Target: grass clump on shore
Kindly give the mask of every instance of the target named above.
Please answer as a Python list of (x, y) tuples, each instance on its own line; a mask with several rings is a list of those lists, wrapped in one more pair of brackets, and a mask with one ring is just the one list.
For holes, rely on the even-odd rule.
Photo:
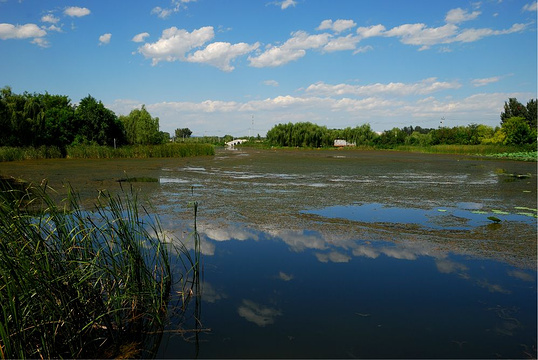
[[(23, 182), (8, 183), (0, 178), (0, 301), (2, 308), (0, 315), (0, 358), (64, 358), (153, 357), (158, 348), (167, 316), (172, 284), (171, 257), (158, 220), (151, 217), (145, 207), (141, 206), (132, 190), (123, 197), (101, 193), (94, 211), (80, 209), (76, 195), (71, 194), (62, 205), (55, 204), (47, 193), (47, 187), (33, 187)], [(187, 255), (187, 261), (182, 259), (188, 273), (187, 264), (191, 259)], [(188, 286), (184, 277), (180, 282)]]
[(0, 161), (10, 161), (33, 160), (59, 158), (90, 159), (131, 158), (187, 157), (193, 156), (214, 155), (215, 153), (214, 146), (210, 144), (196, 143), (169, 143), (171, 144), (151, 145), (138, 145), (117, 147), (117, 148), (107, 146), (91, 145), (75, 145), (69, 146), (63, 151), (57, 147), (50, 147), (42, 146), (38, 148), (28, 147), (0, 147)]
[(111, 147), (87, 145), (77, 146), (71, 146), (67, 148), (67, 157), (80, 159), (87, 158), (91, 158), (95, 159), (102, 158), (148, 158), (171, 157), (186, 157), (191, 156), (214, 155), (214, 146), (207, 144), (195, 144), (173, 144), (151, 145), (142, 145), (126, 146), (115, 148)]

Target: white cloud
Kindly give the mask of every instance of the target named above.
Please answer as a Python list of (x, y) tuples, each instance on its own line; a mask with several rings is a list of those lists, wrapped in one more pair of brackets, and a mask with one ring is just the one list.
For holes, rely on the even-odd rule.
[(54, 24), (58, 23), (59, 19), (52, 14), (47, 14), (43, 16), (42, 16), (41, 20), (42, 22), (46, 22)]
[(187, 61), (191, 62), (204, 63), (217, 67), (221, 70), (229, 72), (234, 70), (234, 67), (230, 63), (236, 58), (251, 52), (255, 50), (259, 47), (259, 43), (251, 45), (244, 43), (231, 44), (226, 42), (215, 42), (208, 45), (205, 49), (196, 51), (194, 54), (188, 56)]
[(358, 53), (364, 53), (373, 50), (373, 47), (369, 45), (365, 45), (367, 46), (360, 47), (356, 49), (353, 53), (354, 55)]
[(33, 43), (41, 47), (48, 47), (48, 42), (43, 37), (47, 35), (46, 31), (35, 24), (15, 25), (10, 24), (6, 23), (0, 23), (0, 40), (15, 39), (26, 39), (33, 38), (32, 43)]
[(292, 37), (286, 41), (282, 46), (271, 46), (263, 53), (255, 57), (249, 57), (250, 65), (254, 67), (273, 67), (280, 66), (300, 58), (306, 55), (306, 50), (320, 48), (327, 44), (330, 37), (329, 34), (310, 35), (303, 31), (299, 31), (292, 33)]
[(535, 0), (534, 2), (527, 4), (523, 6), (523, 11), (531, 11), (529, 12), (537, 11), (538, 9), (538, 4)]
[(349, 35), (332, 39), (323, 47), (323, 50), (328, 52), (348, 50), (352, 50), (356, 49), (356, 45), (361, 40), (357, 36)]
[(447, 24), (443, 26), (435, 28), (430, 28), (423, 24), (419, 23), (417, 24), (406, 24), (392, 28), (384, 33), (383, 36), (394, 37), (398, 37), (402, 43), (410, 45), (418, 45), (427, 47), (432, 45), (445, 43), (453, 41), (451, 40), (457, 33), (458, 27), (453, 24)]
[(467, 11), (460, 8), (449, 10), (445, 18), (445, 22), (455, 24), (460, 23), (466, 21), (472, 20), (478, 17), (481, 13), (480, 11), (473, 11), (472, 13), (468, 13)]
[(105, 33), (99, 37), (99, 45), (105, 45), (110, 43), (111, 38), (112, 34), (110, 33)]
[(311, 93), (328, 96), (355, 95), (357, 96), (392, 95), (402, 96), (415, 95), (425, 95), (444, 90), (461, 88), (461, 85), (457, 82), (441, 82), (434, 78), (429, 78), (413, 83), (390, 82), (386, 84), (378, 83), (366, 85), (358, 85), (342, 84), (332, 85), (321, 82), (309, 85), (306, 89), (306, 93)]
[(69, 7), (64, 10), (64, 14), (71, 17), (81, 17), (89, 15), (92, 12), (87, 8), (78, 7), (74, 6), (75, 7)]
[(264, 83), (262, 84), (269, 86), (278, 87), (279, 85), (279, 83), (275, 80), (267, 80), (262, 82)]
[(317, 30), (331, 30), (337, 33), (339, 33), (352, 28), (356, 26), (356, 23), (352, 20), (347, 20), (339, 19), (333, 22), (333, 21), (329, 19), (327, 20), (323, 20), (319, 26), (318, 26)]
[(283, 0), (280, 4), (282, 10), (286, 9), (291, 6), (295, 7), (297, 3), (297, 1), (293, 0)]
[(41, 27), (44, 29), (50, 31), (63, 32), (61, 27), (56, 26), (56, 25), (53, 24), (48, 27)]
[(153, 8), (150, 13), (156, 15), (160, 18), (164, 19), (168, 18), (171, 14), (179, 12), (182, 8), (185, 8), (187, 3), (194, 2), (197, 0), (172, 0), (170, 4), (170, 7), (166, 8), (162, 8), (158, 6)]
[(147, 32), (142, 32), (144, 33), (140, 33), (134, 36), (131, 41), (139, 43), (140, 42), (144, 42), (144, 40), (151, 35)]
[(471, 81), (473, 85), (473, 86), (478, 87), (484, 86), (489, 84), (492, 83), (498, 82), (501, 78), (498, 76), (494, 77), (477, 79), (474, 79)]
[(214, 38), (214, 30), (212, 26), (206, 26), (191, 32), (173, 27), (163, 30), (160, 40), (154, 43), (146, 43), (137, 50), (147, 58), (151, 58), (154, 66), (161, 61), (186, 61), (186, 53), (193, 49), (201, 46)]
[[(196, 129), (197, 134), (203, 134), (206, 129), (209, 133), (222, 136), (226, 134), (242, 133), (246, 123), (250, 123), (251, 114), (256, 114), (257, 133), (263, 134), (279, 122), (290, 122), (308, 121), (341, 129), (353, 124), (349, 119), (357, 119), (361, 123), (369, 123), (376, 132), (396, 127), (407, 126), (411, 123), (425, 127), (438, 127), (440, 117), (446, 117), (448, 126), (468, 125), (471, 118), (473, 122), (493, 126), (499, 126), (499, 114), (506, 99), (510, 98), (527, 99), (536, 97), (534, 93), (481, 93), (459, 98), (445, 96), (421, 95), (395, 97), (391, 92), (368, 95), (333, 95), (324, 92), (322, 97), (307, 92), (304, 96), (282, 95), (264, 99), (241, 102), (212, 99), (198, 102), (184, 102), (180, 101), (146, 104), (146, 108), (154, 116), (159, 117), (161, 129), (172, 133), (178, 127), (177, 119), (182, 118), (182, 127)], [(270, 235), (281, 238), (293, 251), (301, 251), (305, 249), (326, 249), (326, 242), (322, 237), (297, 231), (272, 231)], [(114, 102), (110, 108), (117, 113), (126, 114), (141, 103), (133, 100)]]
[(44, 38), (35, 38), (30, 42), (37, 45), (40, 47), (45, 48), (50, 46), (49, 42)]
[(360, 37), (361, 38), (368, 38), (372, 37), (381, 36), (386, 30), (385, 26), (378, 24), (379, 25), (375, 25), (367, 27), (361, 27), (357, 28), (356, 32)]
[(474, 42), (488, 36), (493, 36), (511, 34), (511, 33), (520, 32), (528, 26), (526, 24), (522, 24), (516, 23), (511, 28), (503, 30), (493, 30), (488, 28), (476, 29), (467, 29), (463, 31), (454, 38), (453, 41), (468, 43), (469, 42)]

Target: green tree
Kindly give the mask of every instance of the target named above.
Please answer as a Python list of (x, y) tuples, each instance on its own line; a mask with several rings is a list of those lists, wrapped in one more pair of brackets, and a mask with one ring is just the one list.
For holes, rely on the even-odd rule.
[(536, 129), (537, 127), (537, 100), (535, 99), (531, 99), (527, 104), (526, 109), (527, 107), (527, 116), (526, 118), (527, 122), (531, 128), (532, 129)]
[(525, 118), (521, 117), (512, 117), (505, 120), (502, 125), (502, 130), (505, 136), (504, 144), (509, 145), (522, 145), (532, 143), (536, 141), (536, 129), (531, 129)]
[(188, 128), (177, 128), (175, 131), (175, 135), (176, 139), (181, 139), (190, 138), (191, 134), (192, 136), (192, 131)]
[(527, 108), (522, 104), (515, 98), (509, 98), (508, 102), (505, 102), (504, 106), (504, 110), (500, 115), (502, 124), (508, 119), (515, 117), (519, 117), (526, 118), (527, 116)]
[(164, 142), (164, 138), (159, 130), (159, 118), (157, 117), (153, 118), (146, 109), (144, 104), (140, 109), (133, 109), (128, 116), (120, 116), (120, 120), (124, 127), (127, 141), (130, 144), (140, 144), (144, 145), (155, 144), (159, 144)]
[(76, 134), (74, 141), (80, 143), (94, 143), (100, 145), (107, 145), (111, 146), (115, 143), (122, 143), (124, 140), (124, 131), (123, 126), (114, 113), (103, 105), (101, 101), (98, 101), (89, 95), (81, 100), (75, 110), (74, 123)]

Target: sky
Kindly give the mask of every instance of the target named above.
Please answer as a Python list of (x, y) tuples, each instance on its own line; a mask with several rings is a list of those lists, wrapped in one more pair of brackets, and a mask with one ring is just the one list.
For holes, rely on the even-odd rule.
[(513, 96), (524, 104), (537, 96), (537, 4), (535, 0), (483, 0), (479, 1), (441, 0), (268, 0), (69, 0), (0, 0), (0, 87), (10, 86), (15, 93), (34, 92), (67, 95), (74, 105), (89, 94), (120, 116), (144, 105), (151, 115), (160, 119), (160, 130), (173, 134), (176, 128), (189, 128), (194, 136), (265, 135), (275, 124), (307, 121), (331, 128), (353, 127), (368, 124), (376, 131), (413, 126), (432, 128), (484, 124), (494, 127), (499, 125), (504, 102)]

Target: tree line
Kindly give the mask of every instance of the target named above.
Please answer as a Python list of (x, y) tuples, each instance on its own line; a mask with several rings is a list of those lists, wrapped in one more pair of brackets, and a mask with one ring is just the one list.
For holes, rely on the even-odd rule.
[(331, 129), (308, 122), (278, 124), (269, 130), (266, 138), (269, 143), (276, 146), (291, 147), (332, 147), (337, 138), (358, 146), (372, 146), (382, 148), (388, 148), (400, 145), (415, 145), (419, 146), (442, 145), (464, 145), (495, 144), (536, 147), (537, 135), (537, 99), (530, 100), (526, 106), (519, 102), (514, 98), (510, 98), (506, 103), (500, 116), (501, 120), (500, 126), (494, 127), (478, 124), (472, 124), (465, 126), (430, 128), (413, 127), (395, 128), (383, 132), (379, 134), (373, 131), (369, 124), (341, 129)]
[(0, 88), (0, 146), (19, 147), (29, 147), (54, 146), (63, 149), (70, 145), (84, 144), (110, 146), (133, 145), (153, 145), (165, 143), (170, 140), (170, 135), (159, 130), (159, 118), (151, 116), (144, 105), (139, 109), (132, 110), (129, 115), (116, 116), (116, 114), (90, 95), (80, 100), (79, 105), (72, 104), (68, 96), (25, 92), (21, 94), (14, 93), (10, 87)]

